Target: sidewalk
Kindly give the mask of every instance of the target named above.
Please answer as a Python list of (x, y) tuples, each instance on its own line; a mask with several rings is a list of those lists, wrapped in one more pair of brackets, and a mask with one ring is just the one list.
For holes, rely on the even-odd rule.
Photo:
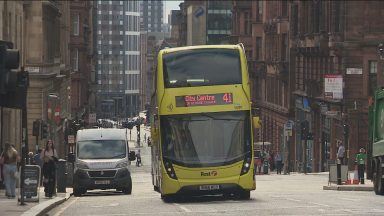
[(345, 184), (341, 185), (333, 184), (325, 186), (323, 186), (323, 190), (329, 190), (346, 191), (373, 191), (373, 184), (370, 180), (366, 180), (365, 183), (366, 184), (351, 184), (349, 185)]
[(40, 189), (40, 202), (26, 202), (25, 201), (26, 205), (22, 206), (18, 203), (17, 199), (8, 199), (5, 195), (5, 190), (0, 190), (0, 215), (13, 216), (21, 216), (19, 215), (27, 216), (42, 215), (51, 209), (60, 204), (66, 201), (70, 196), (72, 192), (72, 188), (67, 188), (65, 193), (57, 193), (57, 196), (52, 198), (44, 198), (44, 189), (42, 186)]

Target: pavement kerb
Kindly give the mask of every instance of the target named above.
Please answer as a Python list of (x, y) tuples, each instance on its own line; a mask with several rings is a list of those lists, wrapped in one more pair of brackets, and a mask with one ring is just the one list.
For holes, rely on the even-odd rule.
[(69, 199), (72, 194), (73, 193), (66, 193), (65, 196), (59, 196), (54, 198), (50, 200), (45, 201), (33, 207), (27, 211), (22, 214), (22, 216), (42, 216), (49, 211), (55, 207), (63, 203), (67, 200)]
[(323, 186), (323, 190), (329, 190), (346, 191), (373, 191), (373, 186), (362, 186), (344, 185), (332, 185), (330, 186)]

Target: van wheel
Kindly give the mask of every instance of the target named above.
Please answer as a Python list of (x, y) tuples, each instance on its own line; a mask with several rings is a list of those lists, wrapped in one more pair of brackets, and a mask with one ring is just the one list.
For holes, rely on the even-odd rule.
[(75, 187), (73, 189), (73, 193), (75, 197), (79, 197), (83, 194), (83, 190), (79, 188)]
[(125, 194), (130, 195), (132, 192), (132, 185), (130, 184), (129, 186), (122, 189), (122, 192)]
[(132, 192), (132, 182), (131, 177), (128, 183), (128, 186), (123, 188), (122, 191), (124, 194), (131, 194)]

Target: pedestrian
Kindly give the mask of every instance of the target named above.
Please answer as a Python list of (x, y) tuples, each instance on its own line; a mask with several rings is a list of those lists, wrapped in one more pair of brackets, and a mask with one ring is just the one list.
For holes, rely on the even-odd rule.
[(339, 142), (337, 154), (337, 157), (342, 165), (344, 164), (345, 150), (345, 148), (342, 142)]
[(43, 160), (41, 158), (41, 154), (42, 150), (40, 149), (39, 148), (37, 152), (34, 156), (34, 160), (33, 158), (35, 165), (38, 165), (40, 168), (41, 170), (43, 165)]
[(149, 136), (147, 138), (147, 145), (150, 146), (151, 146), (151, 140)]
[(140, 150), (139, 148), (136, 154), (136, 166), (138, 167), (142, 165), (141, 157)]
[(28, 165), (32, 165), (35, 164), (34, 161), (34, 156), (33, 152), (29, 152), (28, 154), (27, 163)]
[(365, 150), (364, 148), (360, 148), (360, 150), (358, 154), (356, 156), (355, 163), (357, 163), (358, 167), (358, 178), (360, 183), (363, 184), (364, 184), (364, 179), (365, 165), (367, 156), (366, 155)]
[(19, 160), (19, 156), (17, 150), (12, 146), (8, 143), (6, 143), (5, 149), (1, 155), (1, 161), (4, 165), (3, 171), (6, 190), (6, 196), (10, 199), (12, 199), (16, 197), (15, 191), (16, 187), (17, 164)]
[(52, 140), (48, 140), (46, 144), (45, 149), (42, 150), (41, 158), (43, 161), (43, 176), (44, 180), (43, 181), (45, 196), (51, 198), (54, 193), (55, 182), (56, 178), (56, 170), (55, 163), (57, 160), (57, 153), (54, 147), (53, 142)]
[(275, 156), (275, 160), (277, 172), (277, 174), (281, 174), (282, 164), (282, 158), (279, 152), (277, 152)]

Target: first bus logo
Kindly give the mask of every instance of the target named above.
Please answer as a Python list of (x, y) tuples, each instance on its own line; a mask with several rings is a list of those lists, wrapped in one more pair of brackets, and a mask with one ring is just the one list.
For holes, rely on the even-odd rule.
[(211, 171), (209, 172), (201, 172), (201, 176), (217, 176), (218, 172), (217, 174), (217, 171)]

